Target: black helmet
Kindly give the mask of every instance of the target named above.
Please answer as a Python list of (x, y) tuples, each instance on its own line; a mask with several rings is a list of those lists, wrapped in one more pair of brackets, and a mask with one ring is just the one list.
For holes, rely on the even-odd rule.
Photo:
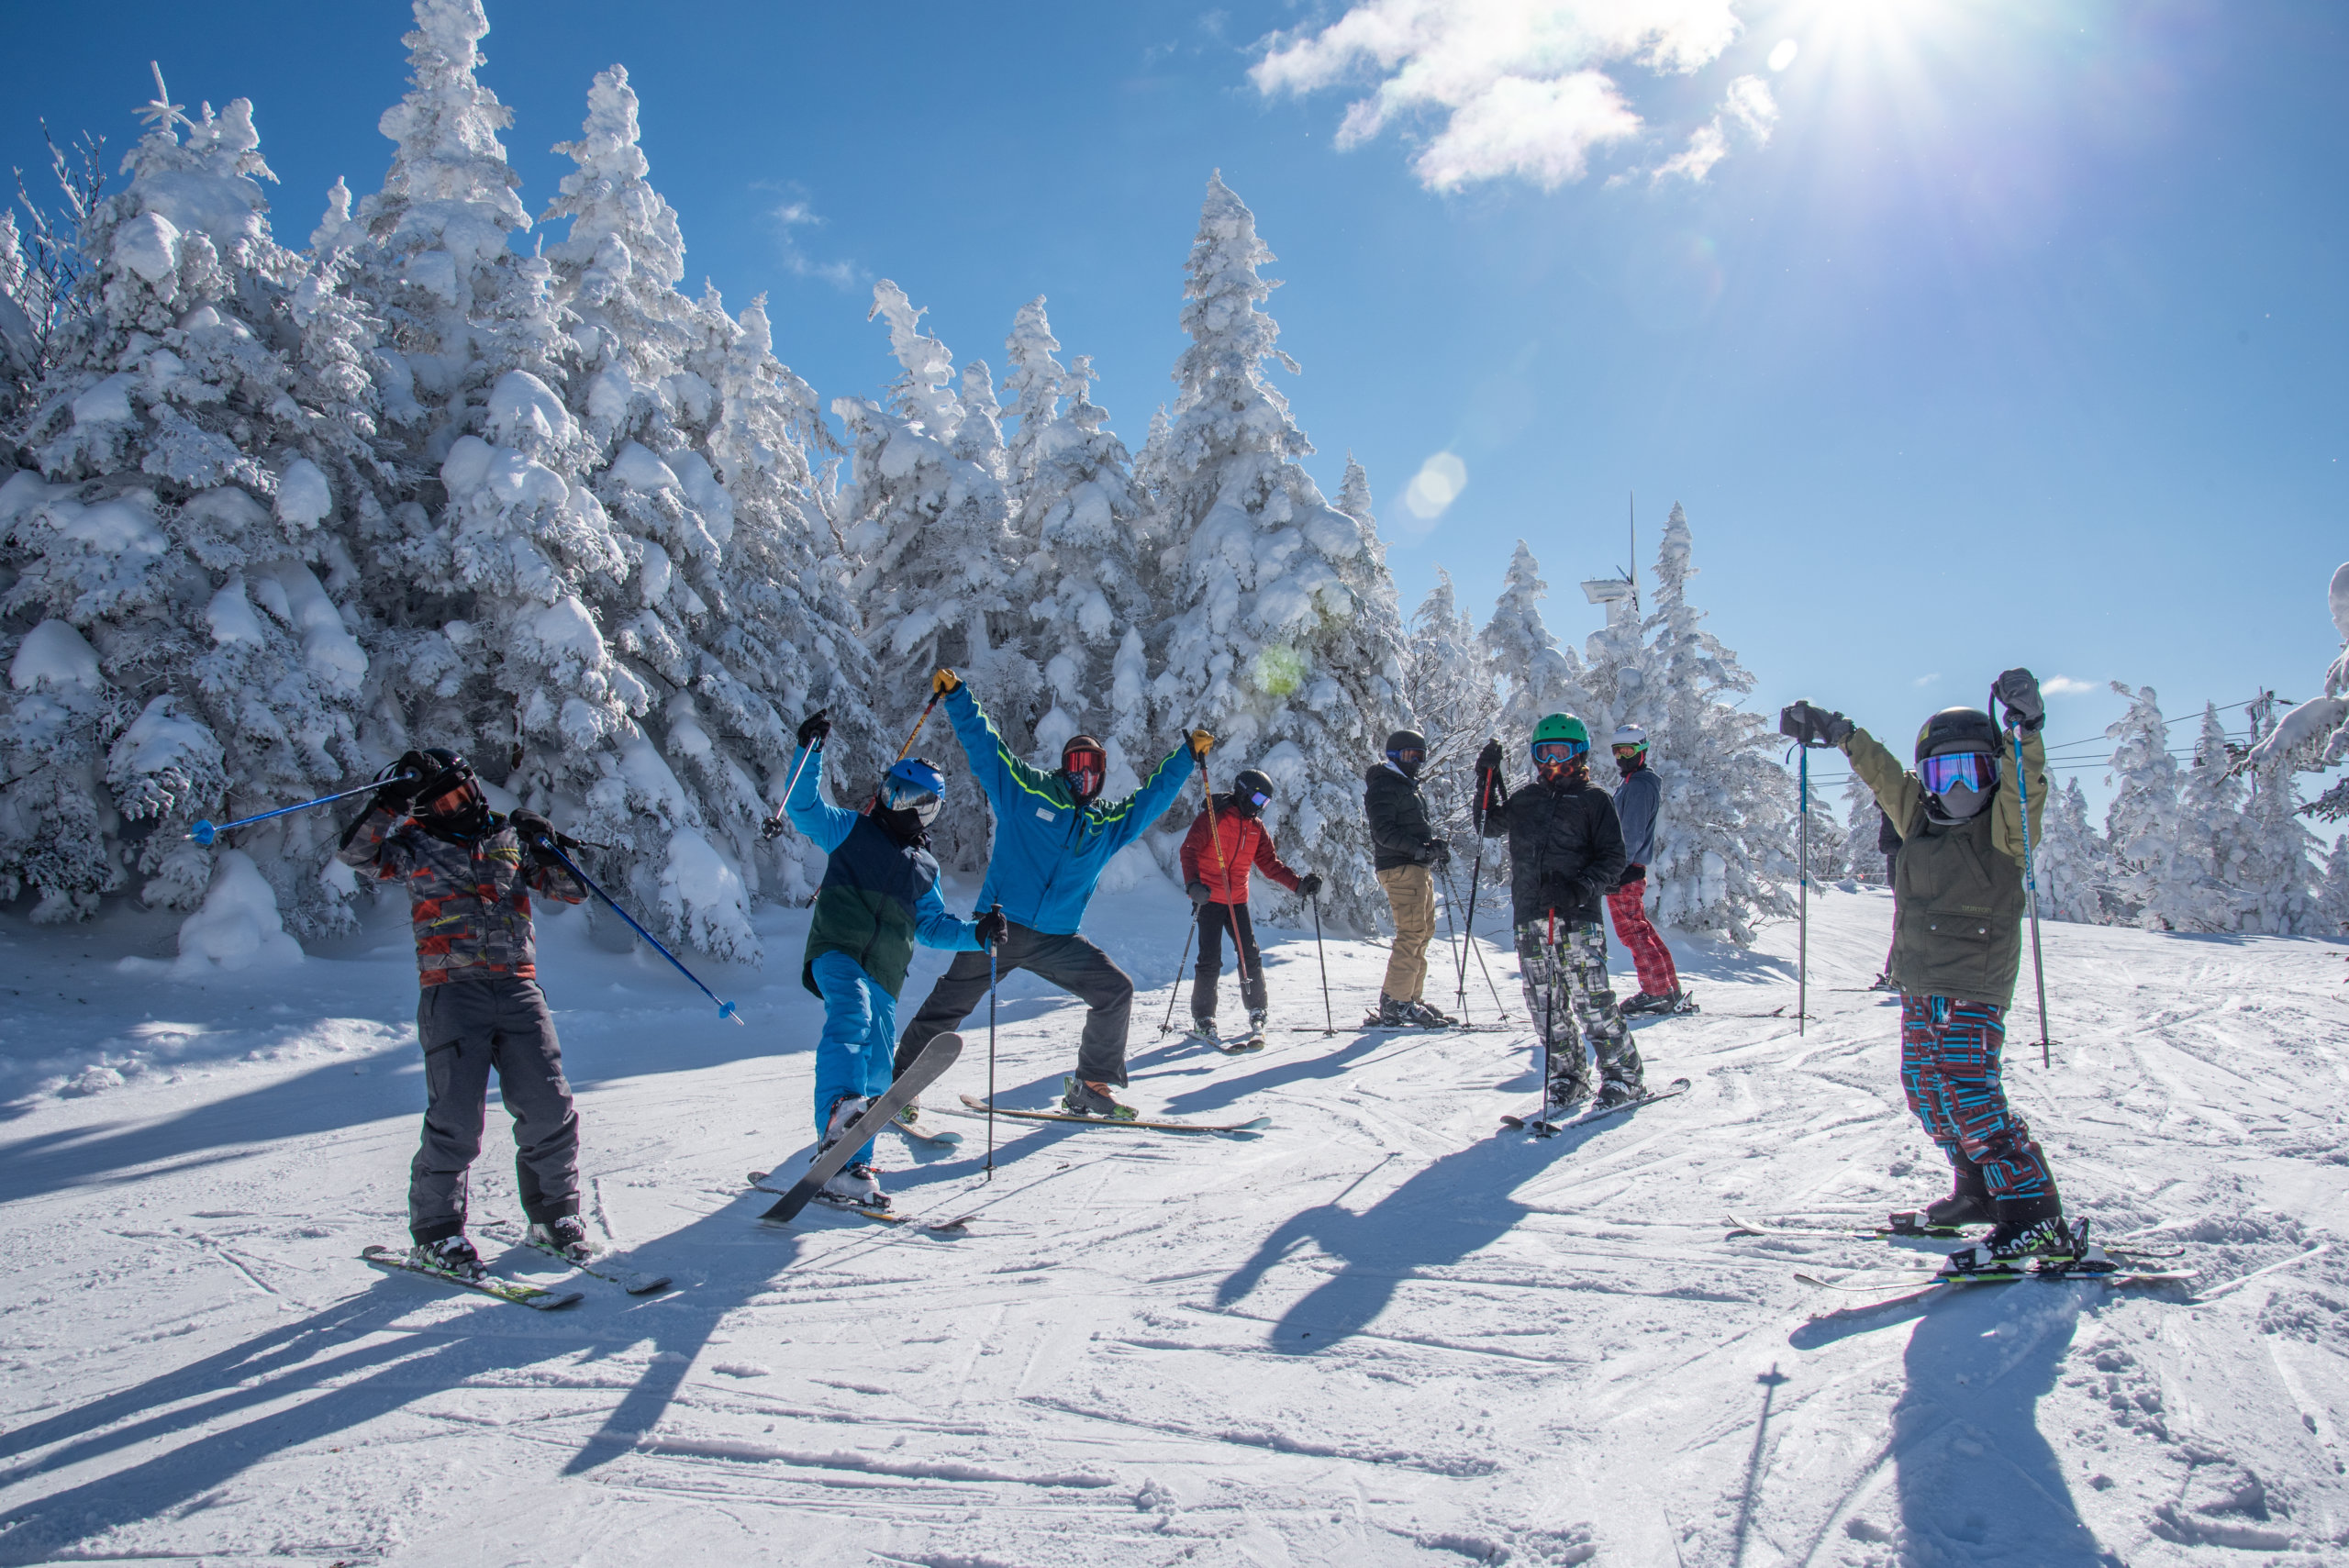
[[(474, 769), (462, 754), (446, 748), (429, 748), (422, 753), (436, 768), (417, 788), (415, 797), (417, 817), (430, 831), (476, 834), (488, 826), (490, 810)], [(451, 812), (433, 812), (430, 804), (457, 790), (467, 790), (467, 797)]]
[(1275, 795), (1274, 782), (1263, 772), (1252, 768), (1242, 771), (1236, 775), (1231, 797), (1232, 808), (1250, 817), (1259, 817)]
[(2000, 742), (1996, 724), (1987, 713), (1968, 707), (1952, 707), (1932, 715), (1920, 728), (1916, 741), (1915, 757), (1931, 821), (1946, 826), (1969, 819), (1982, 811), (1999, 783)]
[(1419, 732), (1409, 729), (1397, 729), (1390, 734), (1386, 741), (1386, 753), (1387, 760), (1408, 777), (1415, 778), (1424, 763), (1427, 746), (1426, 739)]

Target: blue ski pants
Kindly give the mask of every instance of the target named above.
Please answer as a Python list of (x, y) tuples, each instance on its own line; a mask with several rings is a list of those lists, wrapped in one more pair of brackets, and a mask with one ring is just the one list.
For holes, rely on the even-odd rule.
[(1916, 994), (1902, 995), (1901, 1078), (1910, 1109), (1963, 1178), (1975, 1166), (1988, 1196), (2003, 1206), (2016, 1204), (2053, 1210), (2057, 1207), (2052, 1173), (2024, 1119), (2009, 1106), (2002, 1084), (2003, 1007), (1994, 1004)]
[[(828, 1129), (833, 1106), (843, 1096), (874, 1097), (886, 1092), (892, 1081), (896, 1000), (844, 951), (827, 951), (812, 961), (811, 971), (826, 1006), (825, 1022), (816, 1049), (814, 1119), (818, 1140)], [(871, 1161), (874, 1149), (870, 1141), (851, 1159), (851, 1164)]]

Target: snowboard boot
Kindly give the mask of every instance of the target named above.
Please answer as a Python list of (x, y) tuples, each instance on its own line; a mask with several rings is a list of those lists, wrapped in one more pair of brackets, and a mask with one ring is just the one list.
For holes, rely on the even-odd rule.
[(1404, 1021), (1407, 1026), (1434, 1029), (1443, 1029), (1456, 1026), (1458, 1021), (1422, 1001), (1415, 1000), (1403, 1004)]
[(1067, 1114), (1114, 1120), (1134, 1120), (1138, 1115), (1134, 1108), (1117, 1100), (1110, 1095), (1112, 1086), (1105, 1083), (1091, 1083), (1070, 1076), (1064, 1079), (1064, 1093), (1061, 1106)]
[(487, 1272), (470, 1240), (462, 1233), (414, 1245), (409, 1260), (413, 1265), (467, 1283), (478, 1283), (487, 1276)]
[(2087, 1250), (2084, 1227), (2076, 1231), (2058, 1214), (2021, 1225), (1998, 1224), (1985, 1240), (1957, 1249), (1948, 1255), (1940, 1273), (1952, 1275), (2024, 1273), (2034, 1260), (2051, 1260), (2065, 1266), (2082, 1262)]
[(527, 1233), (529, 1242), (558, 1252), (572, 1263), (585, 1264), (600, 1255), (604, 1249), (593, 1240), (580, 1217), (573, 1213), (548, 1222), (531, 1222)]
[(844, 1167), (826, 1182), (818, 1195), (826, 1201), (842, 1207), (885, 1211), (889, 1206), (888, 1199), (882, 1190), (875, 1172), (868, 1162), (858, 1162)]
[(1190, 1040), (1212, 1045), (1219, 1044), (1219, 1037), (1213, 1018), (1195, 1016), (1186, 1038)]

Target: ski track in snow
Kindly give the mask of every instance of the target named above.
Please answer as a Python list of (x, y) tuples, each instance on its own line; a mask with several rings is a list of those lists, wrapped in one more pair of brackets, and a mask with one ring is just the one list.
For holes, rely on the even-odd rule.
[[(1883, 894), (1827, 892), (1813, 906), (1811, 1021), (1728, 1016), (1794, 1007), (1790, 925), (1748, 952), (1673, 937), (1706, 1012), (1639, 1028), (1652, 1078), (1692, 1077), (1690, 1095), (1541, 1142), (1496, 1129), (1536, 1092), (1530, 1034), (1335, 1038), (1275, 1029), (1271, 1050), (1234, 1059), (1158, 1034), (1186, 906), (1157, 887), (1098, 901), (1090, 929), (1137, 977), (1132, 1095), (1150, 1110), (1200, 1118), (1269, 1113), (1259, 1135), (1211, 1138), (999, 1121), (991, 1184), (981, 1121), (953, 1148), (882, 1147), (900, 1207), (974, 1218), (963, 1235), (922, 1234), (818, 1212), (769, 1229), (743, 1173), (805, 1161), (815, 1002), (796, 984), (804, 910), (763, 914), (769, 969), (704, 972), (753, 1025), (723, 1029), (657, 958), (597, 950), (575, 912), (543, 921), (543, 972), (582, 1106), (589, 1220), (676, 1289), (640, 1299), (590, 1278), (577, 1307), (541, 1315), (365, 1267), (362, 1246), (399, 1240), (420, 1093), (402, 912), (286, 971), (188, 984), (118, 967), (169, 937), (161, 924), (59, 931), (1, 924), (0, 1195), (14, 1268), (0, 1289), (0, 1564), (201, 1557), (204, 1562), (1134, 1564), (2067, 1564), (2349, 1562), (2349, 1256), (2329, 1224), (2349, 1179), (2339, 1087), (2349, 1073), (2340, 949), (2319, 942), (2046, 927), (2055, 1066), (2042, 1071), (2029, 993), (2010, 1019), (2009, 1079), (2077, 1215), (2186, 1244), (2193, 1285), (2027, 1284), (1876, 1299), (1810, 1289), (1793, 1272), (1881, 1269), (1899, 1249), (1819, 1235), (1728, 1239), (1725, 1214), (1870, 1218), (1943, 1191), (1945, 1170), (1901, 1104), (1893, 1005), (1865, 992), (1888, 929)], [(1042, 1106), (1072, 1062), (1079, 1009), (1025, 976), (1002, 993), (996, 1081), (1005, 1104)], [(509, 1135), (494, 1113), (474, 1192), (475, 1230), (505, 1275), (552, 1284), (565, 1270), (482, 1229), (515, 1217)], [(1321, 1019), (1310, 933), (1265, 931), (1276, 1027)], [(1375, 991), (1383, 949), (1332, 940), (1327, 960), (1341, 1022)], [(985, 1009), (932, 1100), (986, 1089)], [(925, 952), (907, 990), (913, 1006), (944, 961)], [(1486, 955), (1510, 1005), (1511, 956)], [(1473, 963), (1472, 1016), (1494, 1012)]]

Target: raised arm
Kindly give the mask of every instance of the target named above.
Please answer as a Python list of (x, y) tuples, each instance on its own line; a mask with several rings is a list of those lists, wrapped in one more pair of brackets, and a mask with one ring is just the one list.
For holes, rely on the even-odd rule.
[(785, 806), (793, 826), (828, 853), (837, 849), (856, 825), (858, 814), (827, 801), (820, 789), (825, 753), (820, 743), (811, 750), (803, 746), (792, 763), (797, 775)]
[(354, 868), (372, 868), (379, 881), (405, 877), (413, 868), (413, 849), (396, 830), (406, 815), (372, 802), (365, 812), (345, 830), (337, 851), (337, 860)]
[(1133, 841), (1173, 806), (1194, 771), (1193, 753), (1187, 743), (1168, 755), (1138, 792), (1101, 812), (1105, 833), (1120, 848)]
[(1022, 794), (1042, 797), (1056, 806), (1065, 806), (1064, 792), (1052, 788), (1053, 776), (1027, 763), (1010, 751), (968, 687), (958, 680), (941, 700), (974, 780), (987, 797), (999, 819), (1010, 814), (1009, 803)]
[[(2030, 813), (2030, 842), (2035, 851), (2042, 840), (2042, 827), (2047, 794), (2043, 737), (2035, 730), (2022, 736), (2022, 759)], [(1999, 790), (1996, 802), (1997, 817), (1993, 833), (1993, 847), (2021, 866), (2024, 861), (2024, 844), (2021, 835), (2022, 795), (2014, 790)], [(2003, 760), (2008, 767), (2013, 766), (2013, 746), (2010, 739)]]
[(1922, 797), (1922, 787), (1918, 779), (1867, 731), (1855, 728), (1840, 743), (1854, 772), (1871, 790), (1879, 807), (1906, 840), (1916, 822)]

